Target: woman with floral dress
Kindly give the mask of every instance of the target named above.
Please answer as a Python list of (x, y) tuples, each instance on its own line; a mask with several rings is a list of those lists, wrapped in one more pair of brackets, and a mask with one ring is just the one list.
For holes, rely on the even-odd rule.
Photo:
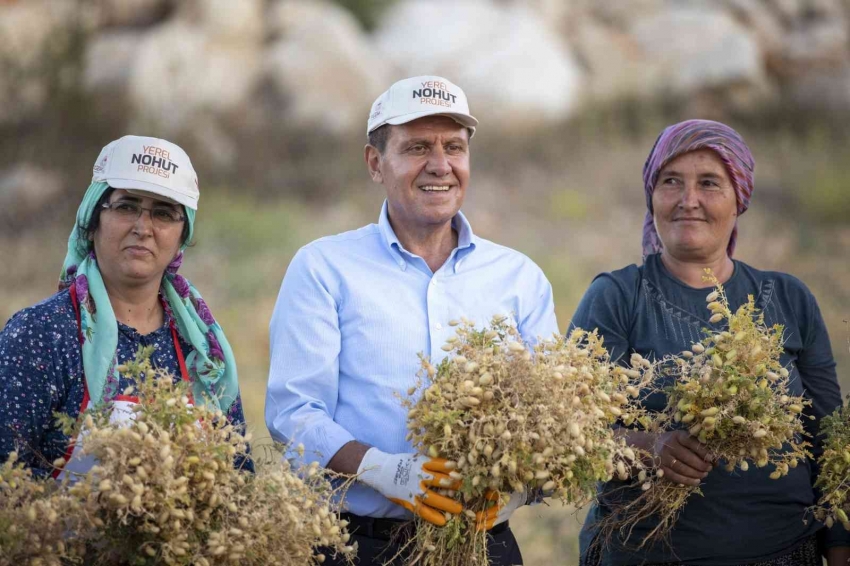
[[(222, 411), (233, 424), (244, 425), (235, 360), (227, 339), (197, 290), (177, 272), (192, 238), (199, 194), (197, 177), (187, 154), (177, 145), (157, 138), (126, 136), (105, 146), (94, 165), (92, 182), (82, 200), (69, 241), (58, 292), (42, 302), (14, 314), (0, 334), (0, 462), (13, 451), (40, 476), (61, 474), (53, 464), (58, 458), (73, 459), (73, 443), (56, 424), (56, 412), (76, 417), (88, 407), (111, 402), (116, 415), (138, 400), (126, 394), (130, 384), (115, 368), (134, 358), (140, 348), (152, 347), (151, 364), (191, 383), (193, 402), (211, 404)], [(250, 461), (236, 463), (250, 468)]]

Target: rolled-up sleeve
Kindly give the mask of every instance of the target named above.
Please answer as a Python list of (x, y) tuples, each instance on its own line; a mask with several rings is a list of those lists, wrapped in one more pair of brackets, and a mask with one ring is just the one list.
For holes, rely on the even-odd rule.
[(316, 251), (308, 246), (299, 251), (293, 259), (285, 275), (270, 324), (270, 368), (264, 418), (273, 438), (284, 443), (304, 444), (304, 462), (316, 461), (324, 467), (341, 447), (355, 438), (352, 434), (334, 421), (339, 389), (339, 358), (341, 342), (338, 314), (338, 302), (329, 287), (329, 274), (322, 271), (323, 261)]
[(519, 319), (518, 329), (524, 341), (528, 343), (535, 343), (540, 339), (550, 338), (559, 332), (554, 305), (552, 286), (539, 267), (534, 264), (535, 278), (533, 287), (534, 291), (529, 298), (530, 307), (527, 313)]

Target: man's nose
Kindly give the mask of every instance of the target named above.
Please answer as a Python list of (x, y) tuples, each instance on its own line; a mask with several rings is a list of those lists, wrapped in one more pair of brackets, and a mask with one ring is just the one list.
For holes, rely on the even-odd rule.
[(426, 168), (427, 172), (438, 177), (443, 177), (447, 175), (451, 172), (451, 166), (447, 155), (445, 151), (442, 147), (435, 147), (430, 154)]

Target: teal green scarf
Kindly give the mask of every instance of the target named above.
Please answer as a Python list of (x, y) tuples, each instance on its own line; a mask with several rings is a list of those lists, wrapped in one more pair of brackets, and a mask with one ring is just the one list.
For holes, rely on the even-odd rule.
[[(82, 347), (83, 364), (88, 392), (93, 405), (110, 400), (110, 396), (120, 392), (109, 391), (108, 384), (118, 384), (116, 352), (118, 343), (118, 325), (95, 257), (92, 243), (86, 239), (80, 227), (88, 225), (95, 211), (95, 206), (109, 186), (105, 183), (94, 183), (90, 185), (77, 212), (76, 225), (72, 230), (60, 280), (60, 289), (75, 285), (80, 308), (81, 328), (84, 341)], [(197, 291), (186, 279), (176, 273), (182, 261), (185, 244), (162, 278), (161, 291), (181, 338), (192, 346), (192, 351), (185, 359), (196, 403), (209, 403), (226, 413), (238, 394), (237, 372), (234, 356), (222, 329)], [(193, 234), (195, 210), (185, 208), (189, 230), (186, 242), (190, 242)]]

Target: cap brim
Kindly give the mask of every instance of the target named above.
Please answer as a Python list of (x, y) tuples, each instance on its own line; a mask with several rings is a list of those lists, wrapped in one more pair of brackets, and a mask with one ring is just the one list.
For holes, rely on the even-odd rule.
[(125, 189), (122, 189), (133, 195), (144, 197), (151, 196), (155, 197), (159, 200), (166, 202), (170, 204), (182, 204), (172, 199), (158, 193), (153, 193), (149, 191), (145, 190), (141, 190), (133, 188), (129, 188)]
[(142, 191), (159, 196), (197, 211), (198, 198), (192, 198), (188, 196), (158, 185), (139, 180), (131, 179), (108, 178), (103, 180), (112, 188)]
[(384, 124), (397, 125), (401, 125), (420, 118), (428, 116), (445, 116), (451, 118), (463, 126), (474, 129), (478, 124), (478, 120), (467, 114), (451, 112), (443, 112), (424, 111), (406, 114), (394, 117), (385, 121)]

